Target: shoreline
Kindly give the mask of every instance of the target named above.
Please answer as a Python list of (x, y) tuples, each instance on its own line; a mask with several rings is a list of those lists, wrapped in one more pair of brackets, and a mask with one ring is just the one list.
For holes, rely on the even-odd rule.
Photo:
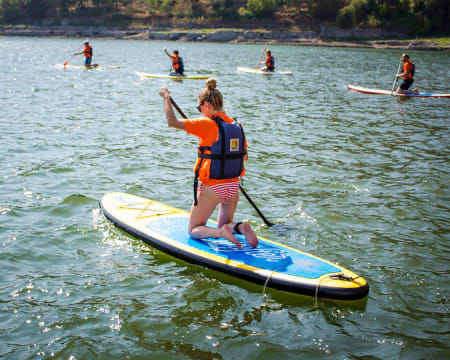
[(102, 26), (27, 25), (2, 25), (0, 29), (0, 36), (50, 37), (63, 38), (95, 38), (118, 39), (176, 41), (211, 42), (231, 43), (270, 44), (309, 46), (346, 47), (361, 48), (386, 48), (412, 50), (450, 51), (450, 45), (441, 46), (436, 40), (419, 39), (415, 40), (397, 38), (398, 34), (387, 33), (382, 30), (351, 29), (347, 30), (322, 27), (320, 31), (298, 31), (227, 29), (202, 29), (174, 30), (166, 28), (150, 28), (132, 27), (122, 28)]

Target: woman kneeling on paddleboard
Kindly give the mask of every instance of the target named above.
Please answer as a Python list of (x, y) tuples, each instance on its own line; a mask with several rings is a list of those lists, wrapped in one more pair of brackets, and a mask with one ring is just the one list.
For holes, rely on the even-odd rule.
[[(203, 118), (191, 119), (177, 119), (173, 109), (169, 90), (165, 87), (160, 88), (159, 93), (164, 99), (164, 108), (168, 126), (185, 131), (189, 134), (199, 137), (198, 157), (195, 167), (194, 198), (188, 226), (189, 235), (196, 239), (211, 237), (217, 238), (222, 237), (232, 242), (241, 248), (242, 246), (233, 234), (243, 234), (250, 245), (255, 248), (259, 242), (250, 225), (246, 222), (232, 222), (239, 199), (239, 178), (245, 174), (244, 161), (248, 160), (247, 145), (241, 124), (226, 115), (223, 109), (223, 100), (222, 95), (216, 88), (216, 80), (211, 78), (206, 81), (206, 88), (200, 93), (198, 98), (199, 104), (197, 108), (204, 116)], [(219, 205), (217, 228), (206, 226), (207, 221), (217, 206)], [(201, 183), (198, 188), (197, 184), (199, 179)]]

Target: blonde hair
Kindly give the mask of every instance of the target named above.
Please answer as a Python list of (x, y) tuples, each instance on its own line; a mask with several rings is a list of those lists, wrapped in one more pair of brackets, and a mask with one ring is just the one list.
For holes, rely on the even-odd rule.
[(220, 91), (216, 89), (217, 81), (217, 80), (213, 78), (210, 78), (205, 82), (206, 88), (200, 92), (198, 99), (200, 104), (205, 102), (209, 102), (214, 108), (219, 109), (223, 107), (223, 99), (222, 95)]

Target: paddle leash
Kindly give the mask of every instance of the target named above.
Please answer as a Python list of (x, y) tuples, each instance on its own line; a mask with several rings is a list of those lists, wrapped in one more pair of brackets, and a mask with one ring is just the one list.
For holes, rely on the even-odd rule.
[[(246, 198), (256, 211), (268, 227), (273, 226), (271, 225), (275, 225), (266, 219), (266, 218), (251, 199), (240, 184), (239, 183), (239, 188)], [(171, 96), (170, 99), (172, 104), (179, 113), (184, 119), (187, 119), (187, 117), (173, 99)]]
[(393, 95), (394, 89), (396, 84), (398, 80), (397, 74), (399, 73), (401, 67), (402, 61), (400, 61), (396, 74), (392, 88), (391, 93), (391, 95)]

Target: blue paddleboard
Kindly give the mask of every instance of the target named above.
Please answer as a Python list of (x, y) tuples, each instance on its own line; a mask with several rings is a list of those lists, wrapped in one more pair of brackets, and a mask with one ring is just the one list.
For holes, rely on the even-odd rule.
[[(171, 255), (191, 263), (198, 264), (251, 282), (294, 293), (339, 300), (354, 300), (366, 297), (369, 287), (365, 279), (340, 266), (293, 248), (259, 237), (259, 245), (255, 248), (250, 247), (242, 235), (235, 235), (243, 246), (240, 249), (224, 238), (209, 238), (198, 240), (189, 237), (187, 230), (188, 226), (189, 213), (179, 209), (145, 198), (125, 193), (116, 192), (104, 195), (100, 203), (102, 210), (106, 217), (116, 225), (132, 235), (144, 241), (151, 246)], [(216, 227), (215, 222), (209, 221), (208, 226)]]

